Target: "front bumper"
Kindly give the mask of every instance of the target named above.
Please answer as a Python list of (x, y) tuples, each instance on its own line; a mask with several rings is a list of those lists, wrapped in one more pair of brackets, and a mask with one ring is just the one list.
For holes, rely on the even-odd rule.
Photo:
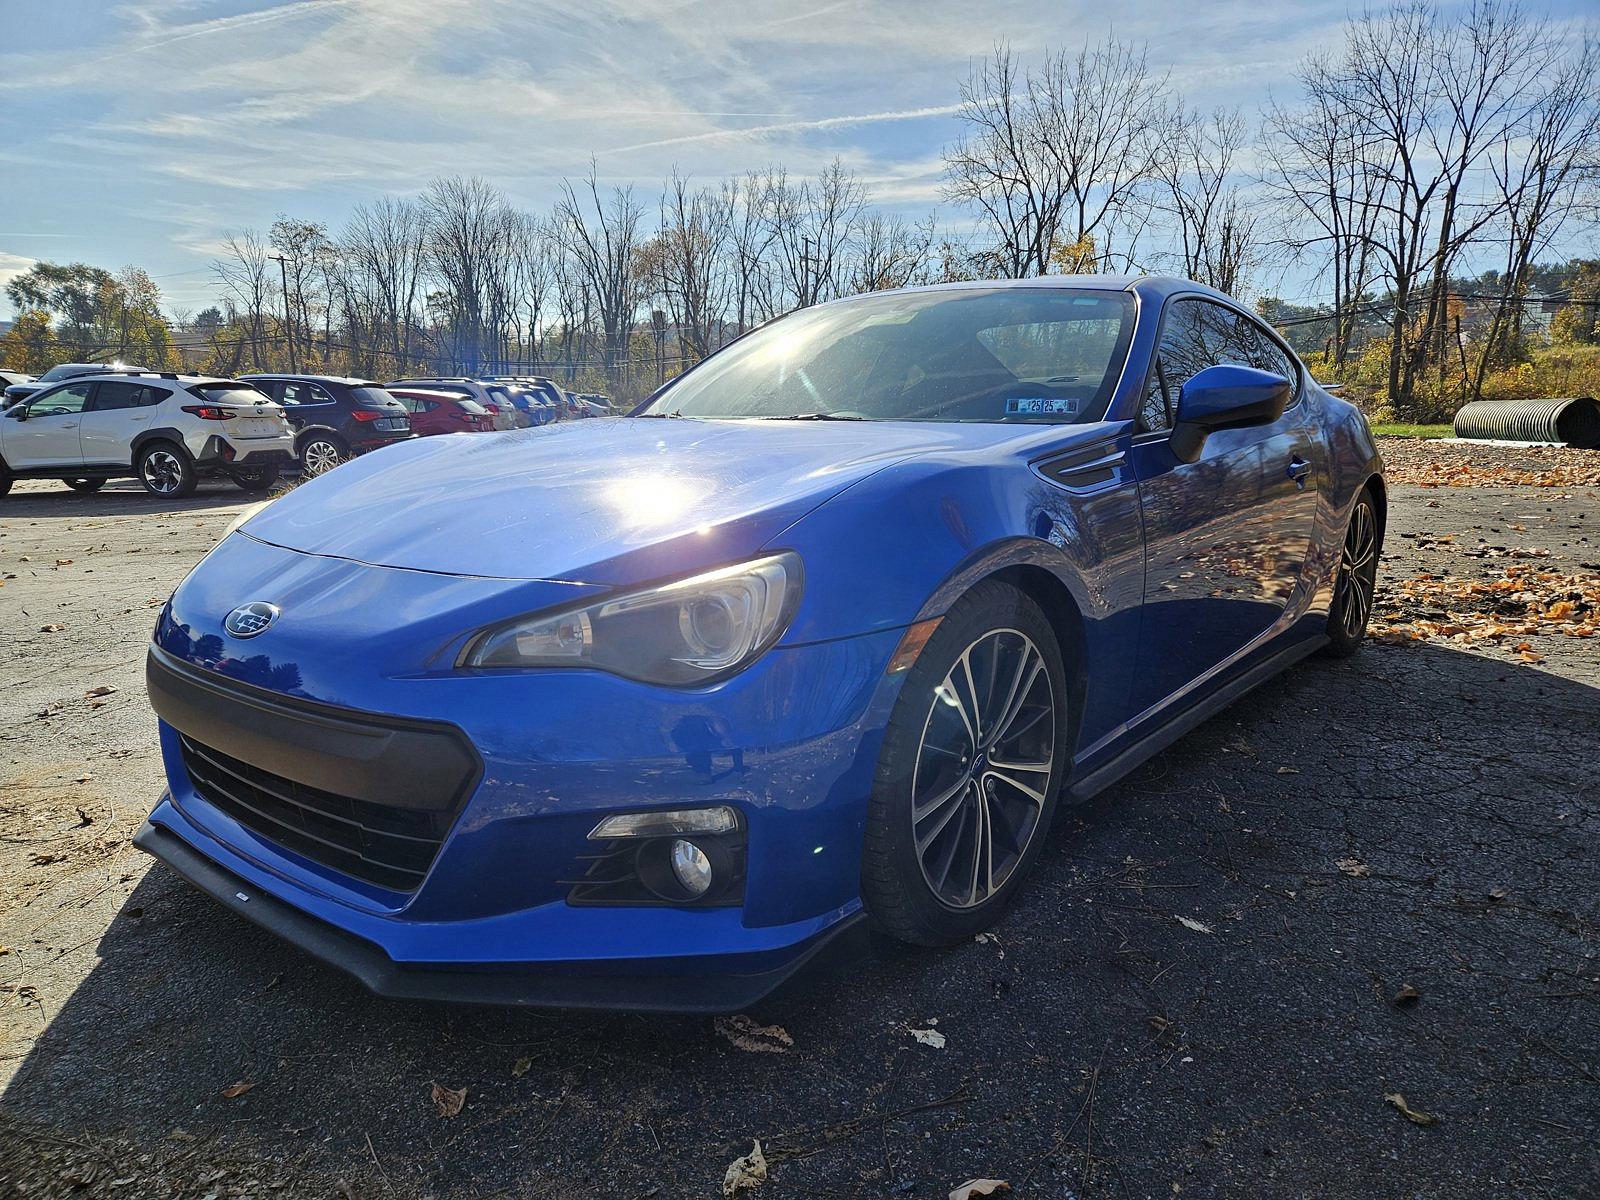
[[(440, 978), (471, 977), (474, 989), (444, 988), (459, 998), (535, 1004), (589, 1004), (593, 978), (661, 981), (658, 989), (625, 987), (617, 1007), (722, 1009), (776, 985), (838, 928), (858, 918), (861, 838), (883, 727), (904, 676), (886, 674), (899, 630), (773, 649), (744, 672), (705, 690), (653, 688), (595, 671), (465, 672), (418, 656), (438, 636), (560, 601), (573, 585), (442, 576), (380, 568), (277, 549), (240, 533), (230, 538), (180, 587), (158, 626), (153, 662), (166, 658), (200, 688), (187, 705), (175, 703), (151, 673), (169, 789), (150, 817), (151, 826), (217, 869), (253, 899), (264, 894), (328, 934), (306, 943), (348, 938), (375, 965), (356, 973), (391, 995), (440, 994)], [(601, 818), (614, 813), (716, 805), (736, 807), (748, 836), (742, 900), (719, 907), (573, 904), (567, 897), (596, 846), (587, 836)], [(342, 798), (449, 813), (437, 853), (399, 887), (351, 873), (314, 847), (271, 835), (231, 798), (196, 786), (213, 765), (192, 759), (195, 746)], [(264, 637), (240, 642), (226, 635), (220, 620), (247, 595), (281, 604), (283, 616)], [(464, 740), (477, 771), (450, 768), (451, 779), (469, 778), (460, 805), (423, 801), (458, 793), (427, 779), (422, 765), (446, 766), (441, 732)], [(148, 847), (194, 878), (190, 862), (151, 835)], [(375, 624), (372, 612), (403, 614), (404, 620)], [(421, 735), (390, 757), (405, 729)]]
[(749, 1007), (782, 984), (864, 916), (859, 910), (840, 919), (782, 958), (754, 956), (727, 969), (689, 974), (629, 969), (628, 964), (614, 964), (612, 970), (580, 972), (519, 968), (511, 964), (497, 964), (491, 969), (402, 966), (378, 945), (291, 906), (209, 858), (155, 819), (174, 816), (166, 800), (133, 839), (135, 845), (231, 910), (323, 962), (353, 976), (375, 994), (399, 999), (596, 1010), (730, 1013)]

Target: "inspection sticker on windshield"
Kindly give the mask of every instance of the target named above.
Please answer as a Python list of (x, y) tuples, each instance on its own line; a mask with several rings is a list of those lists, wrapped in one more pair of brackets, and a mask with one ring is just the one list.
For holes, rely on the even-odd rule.
[(1038, 397), (1028, 398), (1012, 397), (1007, 400), (1006, 415), (1073, 415), (1076, 411), (1076, 402), (1068, 398), (1050, 398)]

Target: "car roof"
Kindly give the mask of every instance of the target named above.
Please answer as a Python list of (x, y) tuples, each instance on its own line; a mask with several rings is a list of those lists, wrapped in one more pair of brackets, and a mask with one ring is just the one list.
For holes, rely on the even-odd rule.
[(419, 396), (452, 400), (473, 399), (469, 396), (463, 396), (460, 392), (428, 387), (424, 385), (408, 385), (394, 384), (385, 389), (392, 392), (412, 396)]
[(362, 386), (377, 387), (384, 386), (368, 378), (282, 372), (250, 372), (237, 377), (242, 380), (265, 379), (327, 383), (358, 387)]
[[(925, 285), (890, 290), (896, 293), (1009, 289), (1112, 290), (1132, 292), (1145, 299), (1162, 300), (1176, 293), (1199, 293), (1238, 303), (1223, 292), (1192, 280), (1173, 276), (1117, 274), (1074, 274), (1044, 276), (1019, 279), (979, 280)], [(887, 294), (883, 292), (868, 292), (834, 301), (829, 304), (848, 304)]]

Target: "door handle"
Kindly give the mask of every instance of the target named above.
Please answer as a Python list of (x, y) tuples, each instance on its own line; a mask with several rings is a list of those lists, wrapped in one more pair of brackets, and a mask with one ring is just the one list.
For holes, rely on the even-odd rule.
[(1286, 470), (1287, 476), (1296, 483), (1299, 490), (1304, 490), (1305, 484), (1312, 470), (1312, 464), (1297, 455), (1290, 460)]

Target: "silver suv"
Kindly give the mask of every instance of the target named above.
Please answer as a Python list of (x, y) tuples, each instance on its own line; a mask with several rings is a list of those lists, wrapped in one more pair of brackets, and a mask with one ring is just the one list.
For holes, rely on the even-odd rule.
[(79, 492), (96, 492), (109, 478), (134, 475), (153, 496), (179, 498), (193, 492), (201, 476), (225, 475), (247, 491), (266, 491), (276, 482), (280, 468), (292, 462), (294, 435), (281, 406), (247, 383), (203, 376), (145, 372), (125, 372), (72, 380), (45, 388), (7, 409), (0, 421), (0, 497), (9, 491), (14, 478), (56, 478)]

